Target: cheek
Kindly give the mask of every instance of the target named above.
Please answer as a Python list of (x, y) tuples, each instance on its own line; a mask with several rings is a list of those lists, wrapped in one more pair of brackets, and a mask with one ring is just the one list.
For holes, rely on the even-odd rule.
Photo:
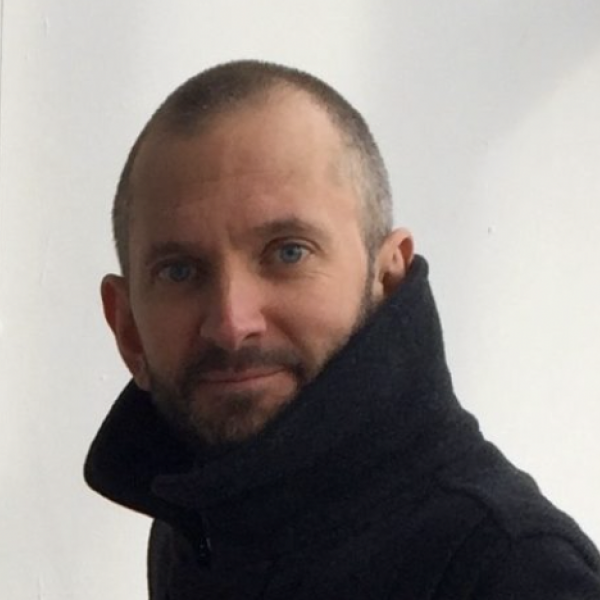
[(194, 347), (194, 342), (198, 328), (196, 315), (188, 308), (180, 306), (174, 307), (160, 306), (146, 307), (138, 312), (136, 318), (141, 343), (147, 362), (155, 369), (173, 371), (182, 361), (187, 354), (190, 348)]
[(324, 287), (314, 288), (303, 293), (297, 292), (286, 297), (278, 297), (278, 303), (273, 307), (274, 325), (283, 331), (292, 344), (311, 360), (318, 360), (340, 345), (350, 334), (359, 315), (361, 296), (356, 297), (340, 282), (334, 287), (325, 289)]

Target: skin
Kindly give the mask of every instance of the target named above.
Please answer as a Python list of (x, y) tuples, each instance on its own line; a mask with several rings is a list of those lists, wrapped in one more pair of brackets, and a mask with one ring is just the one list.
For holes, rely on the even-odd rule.
[(145, 140), (132, 172), (133, 205), (130, 233), (130, 271), (127, 278), (115, 275), (105, 276), (101, 288), (104, 311), (122, 356), (138, 386), (149, 391), (160, 410), (189, 439), (204, 443), (237, 442), (258, 433), (322, 368), (361, 323), (365, 315), (395, 289), (404, 276), (414, 253), (411, 235), (401, 228), (391, 233), (370, 265), (361, 231), (361, 203), (345, 164), (342, 140), (326, 114), (304, 92), (279, 91), (269, 99), (220, 116), (202, 134), (184, 137), (158, 131)]

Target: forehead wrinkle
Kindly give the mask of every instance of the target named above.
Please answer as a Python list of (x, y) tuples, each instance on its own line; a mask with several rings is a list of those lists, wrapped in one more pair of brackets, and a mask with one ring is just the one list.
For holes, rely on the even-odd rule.
[[(176, 189), (161, 190), (163, 199), (168, 195), (168, 201), (180, 204), (178, 200), (185, 201), (184, 197), (180, 197), (180, 192), (195, 187), (195, 192), (201, 192), (198, 199), (202, 199), (202, 190), (206, 188), (206, 196), (210, 196), (213, 189), (220, 184), (231, 185), (242, 183), (247, 180), (249, 184), (258, 183), (268, 194), (272, 187), (291, 184), (297, 181), (305, 182), (311, 171), (311, 167), (301, 160), (283, 160), (278, 164), (250, 166), (246, 163), (221, 166), (220, 169), (193, 169), (194, 156), (188, 156), (190, 169), (185, 167), (185, 163), (177, 162), (169, 156), (165, 162), (164, 150), (162, 156), (153, 148), (151, 152), (150, 164), (143, 164), (144, 169), (138, 168), (132, 178), (130, 191), (131, 197), (140, 198), (140, 191), (150, 186), (150, 194), (158, 188), (152, 180), (159, 173), (158, 169), (169, 174), (169, 185)], [(342, 179), (336, 175), (340, 169), (335, 161), (331, 160), (323, 168), (325, 176), (336, 184), (340, 184)], [(155, 161), (160, 162), (157, 169), (147, 169)], [(141, 171), (150, 172), (150, 184), (146, 175), (143, 179)], [(241, 190), (237, 190), (237, 194), (241, 193), (245, 197), (243, 184)], [(170, 160), (174, 161), (172, 165), (167, 164)]]

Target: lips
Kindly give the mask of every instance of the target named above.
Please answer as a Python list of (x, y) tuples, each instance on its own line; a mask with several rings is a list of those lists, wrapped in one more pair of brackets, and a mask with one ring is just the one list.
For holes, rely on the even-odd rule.
[(216, 371), (204, 373), (200, 380), (201, 383), (214, 384), (231, 384), (248, 382), (272, 376), (282, 371), (278, 368), (276, 369), (251, 369), (240, 371)]

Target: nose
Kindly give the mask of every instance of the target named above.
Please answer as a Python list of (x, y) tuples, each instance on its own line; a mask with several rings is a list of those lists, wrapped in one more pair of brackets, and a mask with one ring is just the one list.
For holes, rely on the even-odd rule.
[(210, 295), (201, 328), (201, 337), (206, 340), (226, 350), (233, 351), (238, 350), (249, 340), (260, 337), (266, 330), (266, 321), (263, 313), (264, 305), (264, 295), (259, 281), (251, 274), (236, 273), (222, 276)]

